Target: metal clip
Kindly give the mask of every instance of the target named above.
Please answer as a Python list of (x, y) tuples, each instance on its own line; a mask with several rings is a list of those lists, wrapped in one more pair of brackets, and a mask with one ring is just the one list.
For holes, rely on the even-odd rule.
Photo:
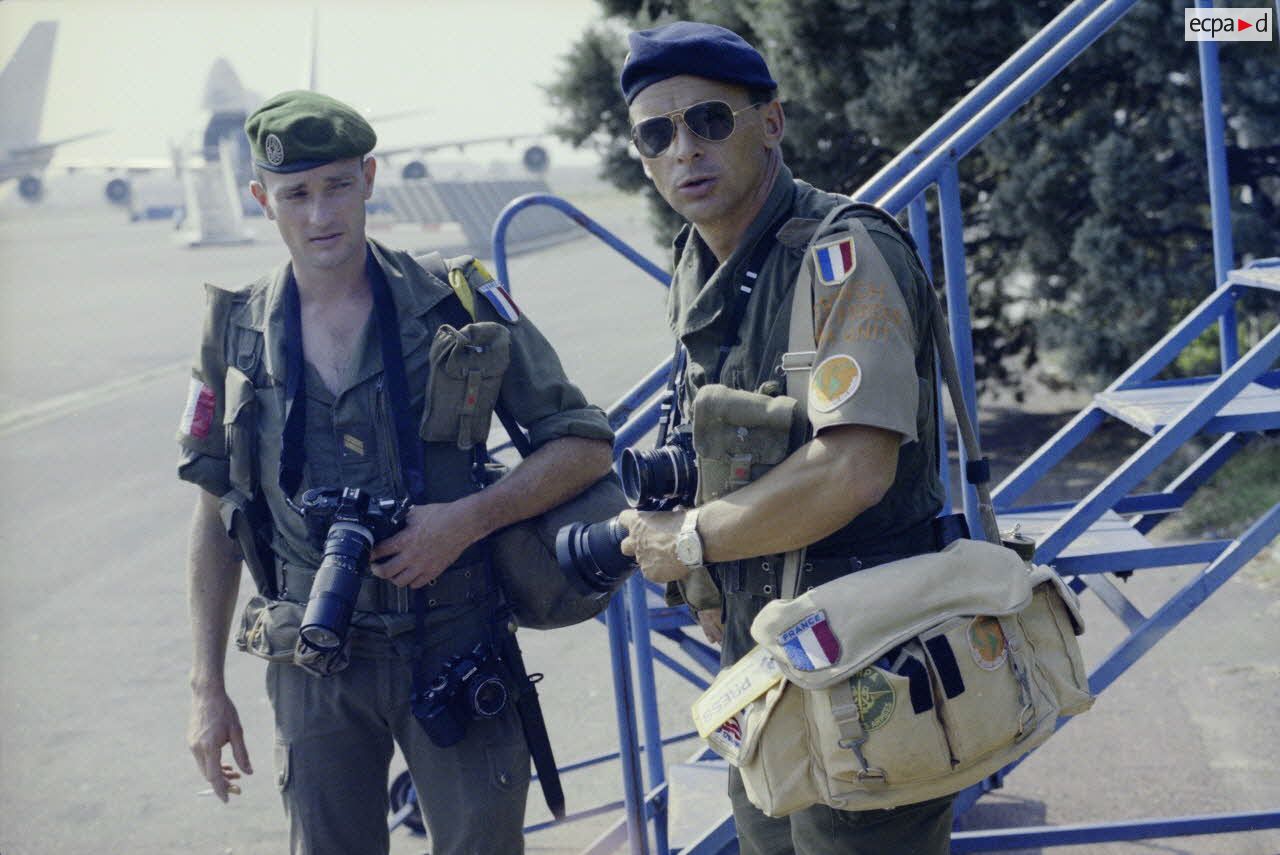
[(781, 358), (781, 368), (783, 372), (792, 371), (806, 371), (811, 368), (816, 357), (816, 351), (800, 351), (784, 353)]

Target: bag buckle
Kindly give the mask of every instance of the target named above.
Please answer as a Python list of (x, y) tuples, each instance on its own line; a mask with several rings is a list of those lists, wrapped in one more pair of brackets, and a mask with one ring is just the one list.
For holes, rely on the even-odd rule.
[(867, 739), (865, 735), (857, 738), (841, 738), (837, 743), (840, 747), (852, 751), (860, 767), (857, 773), (859, 782), (869, 785), (884, 786), (888, 784), (886, 773), (883, 769), (870, 766), (861, 749)]

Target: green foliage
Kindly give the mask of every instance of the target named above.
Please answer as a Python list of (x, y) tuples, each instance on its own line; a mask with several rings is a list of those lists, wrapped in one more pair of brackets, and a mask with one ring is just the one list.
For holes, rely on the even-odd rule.
[(1257, 440), (1240, 451), (1195, 494), (1174, 519), (1176, 534), (1186, 536), (1236, 537), (1262, 513), (1280, 501), (1280, 440), (1270, 437)]
[[(980, 375), (987, 384), (1017, 388), (1044, 345), (1062, 349), (1070, 376), (1093, 379), (1113, 377), (1153, 343), (1214, 285), (1196, 45), (1182, 41), (1183, 2), (1141, 3), (964, 160), (961, 172), (975, 345)], [(625, 191), (649, 186), (627, 145), (628, 121), (616, 80), (626, 50), (625, 31), (681, 18), (727, 25), (762, 49), (779, 84), (788, 119), (784, 156), (795, 175), (827, 190), (851, 193), (1060, 11), (1063, 3), (1043, 0), (732, 0), (600, 0), (609, 20), (583, 36), (551, 93), (566, 116), (559, 135), (577, 145), (594, 145), (605, 157), (604, 175)], [(1223, 44), (1220, 55), (1237, 255), (1280, 255), (1280, 68), (1273, 43)], [(680, 220), (647, 188), (660, 236), (673, 234)]]

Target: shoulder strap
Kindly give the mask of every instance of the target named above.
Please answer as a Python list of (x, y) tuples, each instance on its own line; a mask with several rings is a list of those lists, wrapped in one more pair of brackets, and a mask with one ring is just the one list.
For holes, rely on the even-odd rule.
[[(461, 256), (445, 261), (439, 253), (431, 253), (414, 259), (429, 273), (448, 283), (453, 291), (453, 296), (442, 301), (438, 308), (451, 326), (460, 329), (476, 319), (474, 292), (467, 278), (468, 271), (478, 268), (480, 272), (488, 274), (473, 256)], [(533, 449), (527, 435), (503, 403), (499, 400), (495, 407), (495, 412), (515, 447), (522, 457), (528, 457)]]

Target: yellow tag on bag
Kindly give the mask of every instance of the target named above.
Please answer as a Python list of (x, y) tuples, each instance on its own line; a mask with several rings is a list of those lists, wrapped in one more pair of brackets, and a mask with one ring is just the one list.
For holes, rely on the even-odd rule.
[(692, 705), (692, 716), (700, 737), (705, 739), (747, 705), (781, 681), (782, 674), (775, 659), (763, 647), (757, 646), (731, 667), (721, 672), (713, 683)]

